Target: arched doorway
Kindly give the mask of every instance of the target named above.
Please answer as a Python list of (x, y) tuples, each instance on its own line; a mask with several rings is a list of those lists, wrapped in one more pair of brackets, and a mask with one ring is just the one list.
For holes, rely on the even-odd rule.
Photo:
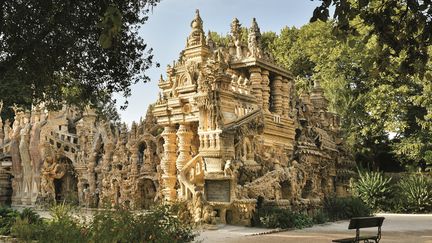
[(156, 188), (153, 181), (150, 179), (142, 179), (141, 181), (140, 179), (138, 186), (139, 190), (140, 200), (138, 203), (142, 209), (150, 209), (151, 206), (155, 204), (154, 199), (156, 195)]
[(58, 162), (65, 174), (60, 178), (54, 180), (55, 194), (55, 198), (57, 202), (65, 202), (71, 204), (78, 204), (79, 200), (78, 199), (78, 191), (76, 174), (71, 160), (65, 157), (61, 157)]

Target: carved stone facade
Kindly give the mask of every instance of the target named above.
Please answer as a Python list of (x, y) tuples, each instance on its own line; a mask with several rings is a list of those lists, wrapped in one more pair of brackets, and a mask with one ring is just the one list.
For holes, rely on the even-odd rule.
[(228, 46), (216, 46), (210, 36), (205, 36), (201, 17), (198, 11), (191, 24), (192, 30), (186, 41), (186, 47), (181, 53), (178, 61), (167, 67), (166, 79), (161, 76), (159, 83), (161, 91), (159, 98), (149, 109), (145, 120), (133, 124), (129, 130), (124, 125), (117, 127), (99, 117), (89, 108), (84, 111), (68, 108), (54, 112), (35, 107), (31, 112), (17, 110), (12, 128), (6, 121), (0, 134), (1, 160), (9, 161), (12, 178), (12, 205), (32, 205), (47, 201), (74, 200), (81, 205), (92, 207), (126, 205), (132, 208), (149, 208), (153, 203), (186, 200), (196, 223), (212, 223), (216, 222), (249, 225), (258, 200), (262, 198), (267, 206), (289, 207), (295, 210), (312, 210), (320, 205), (324, 196), (332, 194), (343, 195), (347, 193), (348, 181), (352, 175), (353, 160), (344, 145), (337, 115), (327, 110), (327, 101), (317, 80), (310, 93), (296, 94), (294, 80), (288, 71), (275, 64), (274, 60), (261, 48), (261, 33), (255, 18), (248, 32), (247, 43), (242, 42), (240, 25), (237, 19), (232, 20)]

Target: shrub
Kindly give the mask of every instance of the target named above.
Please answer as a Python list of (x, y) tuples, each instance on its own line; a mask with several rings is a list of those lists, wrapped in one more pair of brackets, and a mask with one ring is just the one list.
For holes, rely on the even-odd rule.
[(432, 183), (430, 179), (420, 174), (421, 175), (412, 175), (399, 181), (398, 185), (399, 193), (400, 205), (402, 210), (408, 212), (429, 212), (432, 208)]
[(363, 201), (358, 198), (354, 197), (329, 197), (324, 200), (324, 210), (329, 218), (329, 219), (333, 221), (338, 220), (349, 219), (353, 217), (363, 217), (371, 215), (371, 210), (368, 205), (366, 205)]
[(26, 242), (31, 242), (31, 241), (39, 239), (44, 232), (45, 225), (42, 220), (41, 220), (37, 222), (31, 223), (29, 219), (24, 217), (25, 218), (18, 217), (14, 223), (11, 228), (11, 234), (12, 236), (20, 239)]
[(359, 180), (353, 183), (353, 188), (354, 194), (358, 197), (371, 208), (379, 211), (388, 209), (390, 206), (391, 196), (394, 192), (391, 183), (392, 178), (386, 178), (382, 173), (376, 172), (367, 172), (363, 173), (359, 173)]
[(182, 222), (179, 218), (175, 216), (173, 207), (166, 205), (161, 205), (153, 208), (150, 213), (139, 215), (137, 216), (136, 221), (137, 231), (141, 237), (139, 242), (190, 242), (195, 238), (195, 234), (193, 234), (192, 227), (187, 224)]
[(22, 220), (26, 220), (29, 222), (27, 223), (34, 224), (41, 223), (42, 221), (42, 220), (39, 214), (32, 209), (30, 208), (24, 208), (19, 214), (19, 218)]
[(17, 216), (19, 215), (19, 212), (8, 207), (0, 207), (0, 235), (9, 235), (10, 233), (11, 228), (15, 221)]
[(70, 242), (72, 243), (87, 242), (87, 238), (85, 234), (85, 225), (82, 225), (77, 218), (72, 215), (73, 209), (71, 206), (63, 203), (64, 204), (57, 204), (50, 208), (50, 214), (52, 218), (45, 224), (43, 225), (43, 229), (41, 233), (37, 236), (37, 241), (42, 242), (52, 243), (57, 242)]
[(96, 213), (89, 227), (89, 237), (91, 242), (150, 242), (189, 242), (193, 240), (195, 236), (191, 227), (187, 224), (182, 222), (176, 215), (180, 208), (164, 205), (155, 207), (149, 212), (143, 214), (135, 215), (129, 211), (121, 209), (111, 211), (107, 210)]
[(134, 236), (137, 232), (134, 228), (136, 223), (133, 214), (129, 211), (122, 209), (117, 209), (113, 211), (109, 210), (100, 211), (95, 214), (92, 221), (89, 226), (89, 237), (92, 242), (108, 243), (109, 242), (138, 242), (138, 237)]
[(262, 208), (258, 210), (257, 216), (255, 216), (258, 220), (258, 224), (254, 226), (263, 226), (267, 228), (302, 228), (309, 227), (313, 225), (313, 219), (307, 215), (302, 213), (293, 212), (289, 209), (273, 208)]
[(11, 235), (20, 239), (26, 242), (38, 239), (43, 232), (44, 227), (43, 221), (39, 215), (39, 214), (34, 211), (30, 208), (25, 208), (17, 216), (15, 221), (11, 227)]
[(329, 221), (329, 218), (327, 213), (322, 210), (317, 211), (315, 214), (314, 213), (312, 220), (313, 218), (313, 223), (316, 224), (322, 224)]

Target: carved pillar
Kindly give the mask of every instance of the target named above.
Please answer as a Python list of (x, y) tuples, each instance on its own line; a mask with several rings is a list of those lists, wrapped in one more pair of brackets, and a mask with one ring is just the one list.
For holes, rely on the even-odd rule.
[(270, 102), (269, 104), (270, 94), (270, 88), (269, 71), (265, 70), (263, 70), (261, 74), (262, 76), (262, 92), (263, 106), (262, 106), (265, 112), (269, 112)]
[(161, 161), (161, 168), (163, 172), (162, 178), (163, 186), (162, 192), (166, 201), (172, 201), (176, 199), (176, 192), (175, 188), (176, 180), (176, 131), (175, 127), (170, 126), (166, 126), (163, 131), (162, 135), (164, 139), (164, 153), (163, 157)]
[(256, 98), (257, 103), (261, 108), (262, 104), (263, 97), (262, 94), (262, 88), (261, 84), (262, 82), (261, 69), (258, 67), (253, 67), (249, 69), (250, 75), (250, 79), (252, 87), (252, 92), (253, 94)]
[(284, 78), (282, 81), (282, 95), (283, 99), (282, 104), (282, 114), (284, 117), (288, 117), (289, 115), (290, 109), (289, 105), (290, 100), (290, 96), (289, 83), (288, 79)]
[(178, 147), (179, 153), (178, 157), (176, 161), (176, 166), (179, 171), (183, 168), (183, 167), (191, 158), (190, 152), (191, 142), (193, 134), (190, 128), (189, 124), (180, 124), (180, 126), (177, 132), (177, 135), (179, 139), (179, 142)]
[(279, 115), (282, 115), (282, 108), (283, 110), (282, 103), (282, 77), (278, 75), (278, 76), (275, 77), (272, 83), (271, 91), (273, 99), (273, 112)]

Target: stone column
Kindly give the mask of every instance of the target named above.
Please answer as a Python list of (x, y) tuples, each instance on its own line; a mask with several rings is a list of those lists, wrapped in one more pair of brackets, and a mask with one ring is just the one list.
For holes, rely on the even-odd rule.
[(262, 74), (262, 90), (263, 106), (262, 106), (265, 112), (269, 112), (270, 102), (269, 104), (270, 94), (270, 88), (269, 71), (265, 70), (263, 70), (261, 74)]
[(282, 115), (282, 108), (283, 110), (282, 103), (283, 99), (282, 98), (282, 77), (278, 75), (278, 76), (275, 77), (272, 83), (271, 92), (273, 99), (273, 112), (279, 115)]
[(163, 187), (162, 192), (166, 201), (174, 201), (176, 198), (176, 192), (175, 188), (176, 182), (176, 147), (177, 149), (176, 141), (176, 131), (175, 127), (171, 126), (166, 126), (163, 131), (162, 136), (164, 139), (164, 152), (163, 157), (161, 161), (161, 168), (163, 171), (162, 179), (162, 183)]
[(261, 108), (262, 104), (263, 97), (262, 94), (262, 88), (261, 84), (262, 82), (261, 69), (258, 67), (253, 67), (249, 69), (250, 75), (250, 79), (252, 87), (252, 93), (256, 98), (257, 103)]
[(193, 134), (190, 128), (189, 124), (180, 124), (180, 126), (177, 132), (178, 139), (179, 142), (178, 147), (179, 153), (178, 157), (176, 161), (176, 166), (179, 171), (181, 171), (181, 170), (186, 163), (192, 158), (190, 154), (191, 141), (192, 139)]
[(282, 104), (282, 114), (284, 117), (288, 117), (290, 112), (290, 106), (289, 108), (290, 100), (290, 95), (289, 84), (289, 80), (285, 78), (282, 81), (282, 95), (283, 99)]

